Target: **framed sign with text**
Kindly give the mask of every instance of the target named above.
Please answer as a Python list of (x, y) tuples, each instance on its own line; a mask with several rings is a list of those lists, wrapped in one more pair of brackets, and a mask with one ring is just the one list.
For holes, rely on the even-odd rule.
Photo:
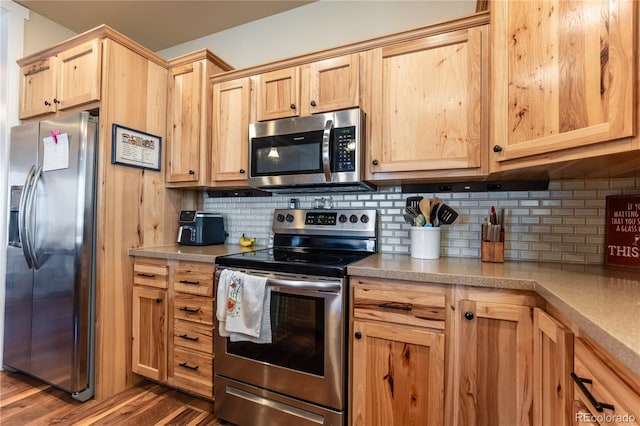
[(640, 195), (622, 195), (620, 196), (606, 196), (606, 205), (605, 240), (605, 265), (610, 266), (623, 267), (640, 269)]
[(112, 129), (112, 163), (160, 171), (161, 167), (161, 137), (153, 135), (119, 125), (114, 123)]

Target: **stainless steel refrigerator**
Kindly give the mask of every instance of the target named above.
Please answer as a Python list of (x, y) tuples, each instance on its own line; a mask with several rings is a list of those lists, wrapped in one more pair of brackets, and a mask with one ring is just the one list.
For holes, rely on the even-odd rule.
[(93, 396), (95, 279), (94, 250), (97, 120), (86, 111), (54, 119), (13, 127), (11, 131), (9, 173), (9, 226), (7, 252), (4, 345), (3, 363), (5, 369), (23, 372), (68, 392), (77, 400), (84, 401)]

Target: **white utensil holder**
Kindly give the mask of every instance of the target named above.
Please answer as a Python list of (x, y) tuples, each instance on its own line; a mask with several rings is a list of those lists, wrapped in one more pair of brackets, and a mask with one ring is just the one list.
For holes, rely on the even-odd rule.
[(411, 247), (410, 252), (411, 257), (422, 259), (439, 259), (440, 255), (440, 227), (411, 227)]

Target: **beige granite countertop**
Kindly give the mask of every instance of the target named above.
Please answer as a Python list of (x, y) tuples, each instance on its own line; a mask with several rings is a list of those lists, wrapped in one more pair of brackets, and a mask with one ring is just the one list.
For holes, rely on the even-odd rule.
[(550, 303), (593, 338), (636, 374), (640, 376), (640, 271), (609, 269), (599, 266), (523, 262), (483, 263), (479, 259), (443, 258), (436, 260), (422, 260), (399, 254), (376, 254), (349, 266), (348, 273), (352, 275), (426, 282), (536, 291)]
[(257, 250), (265, 247), (260, 246), (244, 247), (239, 245), (227, 244), (220, 245), (198, 246), (190, 246), (172, 245), (144, 248), (130, 248), (128, 253), (132, 256), (139, 256), (164, 259), (170, 259), (210, 263), (214, 263), (217, 256)]

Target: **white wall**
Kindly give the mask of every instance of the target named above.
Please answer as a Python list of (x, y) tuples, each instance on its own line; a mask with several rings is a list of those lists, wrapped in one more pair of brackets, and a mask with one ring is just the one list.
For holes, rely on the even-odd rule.
[(398, 1), (320, 1), (269, 17), (194, 40), (157, 52), (160, 56), (169, 59), (203, 48), (207, 48), (224, 60), (236, 68), (243, 68), (372, 38), (472, 14), (475, 12), (476, 0), (445, 0)]
[(34, 12), (30, 12), (30, 15), (24, 25), (24, 56), (43, 50), (62, 41), (66, 40), (78, 34)]

